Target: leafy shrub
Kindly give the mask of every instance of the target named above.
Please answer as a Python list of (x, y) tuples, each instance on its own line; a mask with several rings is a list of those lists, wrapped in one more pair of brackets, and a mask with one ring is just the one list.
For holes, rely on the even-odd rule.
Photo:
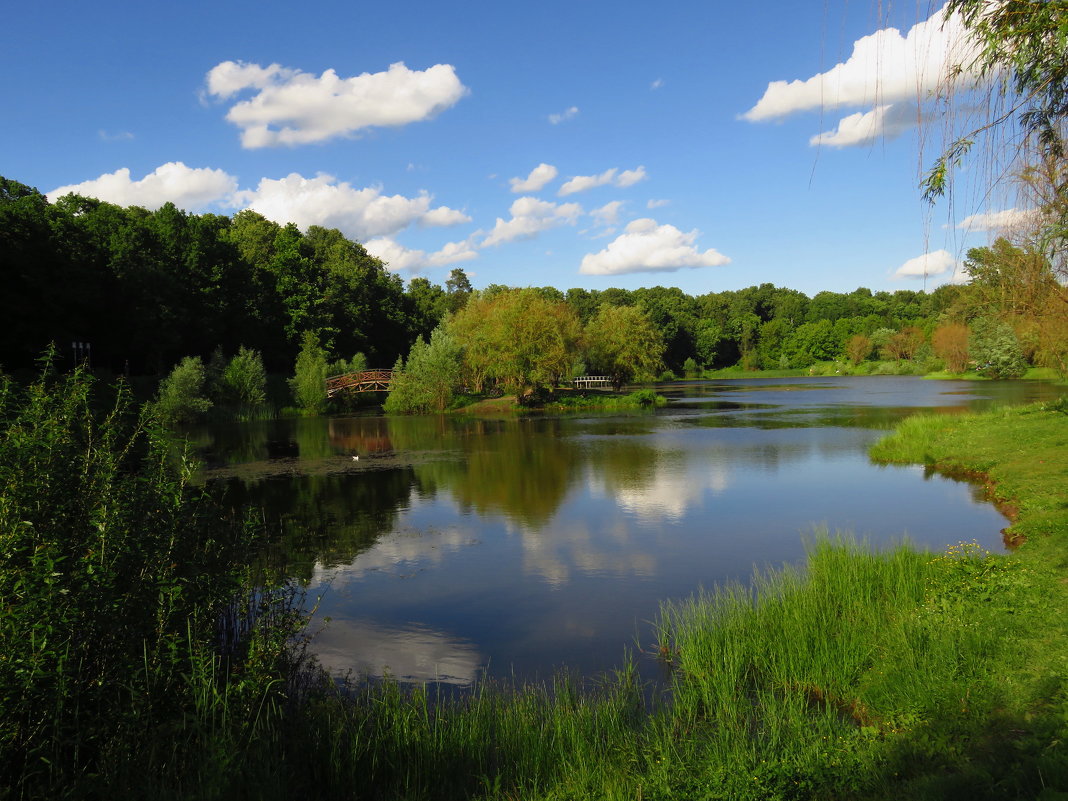
[(981, 375), (995, 379), (1009, 379), (1022, 377), (1028, 368), (1015, 334), (1010, 326), (1000, 321), (988, 319), (980, 319), (973, 323), (972, 334), (969, 345), (971, 357), (977, 364), (976, 371)]
[(259, 352), (242, 346), (237, 353), (226, 365), (218, 379), (215, 393), (222, 404), (235, 409), (260, 407), (266, 403), (266, 372)]
[(328, 367), (328, 375), (337, 375), (360, 372), (364, 371), (368, 369), (366, 356), (362, 353), (357, 353), (350, 359), (341, 358), (331, 363)]
[(628, 400), (641, 407), (652, 407), (664, 405), (666, 403), (666, 399), (659, 395), (652, 389), (643, 389), (631, 393), (625, 396), (624, 400)]
[(162, 422), (169, 424), (175, 424), (192, 421), (207, 412), (213, 406), (212, 401), (205, 396), (205, 369), (200, 357), (190, 356), (183, 359), (161, 383), (157, 399), (154, 404), (154, 410)]
[(299, 408), (309, 414), (322, 414), (327, 408), (326, 382), (327, 374), (327, 362), (326, 353), (320, 345), (318, 338), (314, 332), (306, 331), (303, 336), (301, 349), (295, 362), (295, 376), (289, 382), (294, 399)]

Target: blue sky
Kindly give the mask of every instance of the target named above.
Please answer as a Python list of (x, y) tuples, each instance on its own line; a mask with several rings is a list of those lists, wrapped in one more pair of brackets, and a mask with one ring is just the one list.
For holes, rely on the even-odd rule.
[(465, 268), (477, 288), (491, 283), (597, 288), (667, 285), (695, 294), (769, 282), (807, 292), (922, 289), (925, 252), (928, 289), (951, 279), (965, 249), (988, 242), (988, 214), (1006, 209), (977, 190), (957, 193), (953, 209), (925, 207), (917, 189), (921, 169), (936, 153), (935, 112), (928, 101), (953, 30), (941, 25), (937, 6), (886, 11), (882, 2), (812, 1), (622, 3), (572, 2), (494, 3), (186, 3), (20, 4), (8, 10), (0, 62), (5, 123), (0, 132), (0, 173), (49, 193), (71, 190), (127, 205), (157, 206), (168, 200), (192, 211), (230, 214), (249, 206), (276, 220), (339, 227), (407, 278), (420, 274), (442, 284), (453, 267)]

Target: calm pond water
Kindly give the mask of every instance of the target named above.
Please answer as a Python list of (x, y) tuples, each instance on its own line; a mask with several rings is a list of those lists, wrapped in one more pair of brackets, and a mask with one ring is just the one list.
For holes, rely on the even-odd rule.
[[(264, 557), (269, 569), (299, 578), (319, 604), (314, 649), (333, 672), (467, 685), (480, 675), (544, 680), (563, 667), (586, 677), (621, 666), (626, 650), (652, 645), (649, 625), (662, 602), (728, 581), (746, 581), (757, 567), (800, 561), (816, 529), (850, 532), (879, 546), (904, 538), (931, 549), (969, 539), (999, 551), (1005, 519), (972, 486), (927, 473), (920, 467), (880, 467), (869, 462), (866, 448), (899, 419), (924, 408), (948, 413), (1057, 396), (1061, 391), (1042, 383), (937, 381), (886, 377), (679, 382), (658, 387), (671, 403), (654, 412), (498, 419), (341, 417), (218, 426), (196, 432), (208, 465), (205, 476), (236, 500), (263, 506), (269, 518), (284, 521), (284, 536)], [(653, 676), (655, 661), (636, 652), (639, 667)]]

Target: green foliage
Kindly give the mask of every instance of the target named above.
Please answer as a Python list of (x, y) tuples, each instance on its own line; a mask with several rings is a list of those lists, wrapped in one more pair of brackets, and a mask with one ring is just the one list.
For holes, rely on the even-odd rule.
[(651, 407), (662, 406), (666, 404), (666, 399), (658, 394), (653, 390), (647, 388), (630, 393), (623, 399), (634, 403), (641, 407)]
[(416, 339), (406, 362), (396, 367), (390, 393), (384, 405), (387, 414), (423, 414), (444, 411), (449, 408), (460, 383), (462, 372), (462, 349), (454, 337), (441, 327), (437, 327), (432, 333), (429, 344), (420, 337)]
[(161, 420), (171, 425), (193, 421), (206, 413), (213, 405), (211, 400), (205, 396), (206, 371), (199, 357), (184, 357), (161, 383), (157, 399), (154, 404), (154, 411)]
[(312, 331), (306, 331), (303, 336), (301, 349), (297, 357), (295, 367), (295, 375), (289, 382), (293, 397), (298, 407), (308, 414), (322, 414), (327, 408), (326, 384), (327, 372), (327, 358), (325, 350), (320, 346), (318, 338)]
[(330, 363), (327, 369), (328, 375), (337, 375), (360, 372), (364, 371), (368, 369), (367, 359), (363, 353), (357, 353), (350, 359), (342, 358)]
[[(982, 48), (976, 64), (984, 74), (995, 75), (1007, 71), (1012, 89), (1021, 101), (1020, 120), (1024, 129), (1036, 137), (1045, 154), (1057, 157), (1064, 156), (1062, 124), (1068, 113), (1068, 24), (1065, 20), (1063, 2), (1036, 3), (1025, 0), (1007, 0), (993, 8), (980, 0), (949, 0), (944, 11), (944, 15), (960, 14), (967, 28), (976, 36)], [(1005, 122), (1000, 118), (995, 124)]]
[(236, 354), (226, 365), (218, 379), (216, 393), (220, 403), (235, 409), (260, 407), (266, 403), (266, 373), (260, 354), (256, 351), (241, 346)]
[(214, 214), (192, 215), (167, 204), (155, 211), (117, 206), (72, 194), (51, 204), (42, 194), (13, 186), (0, 195), (0, 248), (8, 260), (8, 298), (47, 298), (49, 302), (9, 303), (3, 309), (7, 323), (0, 333), (0, 363), (25, 368), (48, 342), (91, 341), (94, 365), (137, 374), (162, 371), (189, 353), (207, 356), (217, 345), (230, 355), (242, 344), (258, 351), (272, 371), (292, 364), (304, 330), (316, 331), (322, 343), (347, 354), (362, 350), (376, 359), (392, 361), (427, 323), (404, 294), (401, 281), (359, 245), (335, 231), (312, 226), (305, 235), (294, 226), (280, 226), (249, 210), (229, 218)]
[(571, 376), (577, 357), (581, 331), (575, 312), (563, 301), (547, 298), (544, 292), (531, 288), (516, 290), (503, 288), (471, 296), (464, 308), (449, 322), (449, 331), (463, 349), (468, 386), (476, 390), (483, 389), (488, 379), (495, 381), (518, 398), (543, 386), (555, 386)]
[(1019, 343), (1011, 327), (1000, 321), (985, 318), (973, 321), (969, 349), (972, 360), (976, 363), (976, 372), (986, 377), (997, 379), (1019, 378), (1026, 372), (1027, 368)]
[(453, 268), (445, 285), (445, 292), (446, 296), (445, 307), (449, 313), (455, 313), (463, 309), (474, 290), (463, 268)]
[(793, 366), (806, 366), (817, 361), (823, 361), (834, 358), (841, 350), (841, 345), (834, 333), (830, 320), (823, 319), (815, 322), (808, 322), (798, 326), (785, 344), (785, 350)]
[(218, 650), (220, 616), (241, 592), (241, 563), (252, 534), (241, 519), (226, 516), (189, 483), (195, 465), (159, 426), (132, 413), (127, 392), (120, 387), (116, 406), (101, 416), (91, 410), (92, 381), (80, 370), (62, 378), (48, 371), (24, 392), (0, 381), (0, 595), (4, 606), (0, 621), (0, 782), (5, 798), (160, 796), (135, 789), (166, 777), (175, 785), (196, 770), (189, 759), (223, 730), (223, 703), (239, 721), (268, 700), (262, 685), (242, 688), (232, 669), (253, 672), (252, 652), (234, 630), (226, 643), (229, 656)]
[(719, 355), (720, 344), (723, 337), (723, 333), (719, 326), (711, 320), (701, 320), (697, 325), (695, 340), (696, 355), (699, 361), (707, 367), (716, 363)]
[(637, 307), (603, 305), (585, 329), (590, 367), (609, 376), (615, 389), (619, 391), (624, 383), (653, 379), (662, 365), (665, 348), (664, 339), (647, 314)]
[(545, 403), (542, 408), (552, 410), (581, 410), (595, 409), (612, 410), (657, 408), (666, 405), (667, 399), (652, 389), (646, 388), (622, 395), (596, 392), (558, 393)]
[[(641, 309), (661, 338), (663, 365), (680, 374), (689, 360), (713, 369), (740, 362), (746, 369), (808, 367), (841, 355), (850, 336), (868, 336), (889, 360), (916, 346), (898, 337), (890, 354), (891, 338), (913, 326), (929, 332), (941, 318), (967, 320), (995, 310), (1026, 340), (1025, 355), (1068, 374), (1068, 328), (1063, 323), (1063, 290), (1053, 270), (1063, 268), (1063, 237), (1051, 223), (1034, 244), (996, 243), (968, 253), (972, 286), (941, 287), (933, 292), (818, 292), (814, 297), (768, 284), (694, 297), (670, 287), (560, 291), (547, 287), (519, 290), (493, 284), (477, 293), (461, 269), (453, 270), (444, 288), (415, 277), (407, 288), (360, 244), (331, 229), (277, 224), (248, 209), (230, 217), (188, 214), (169, 204), (155, 211), (117, 206), (72, 194), (53, 203), (34, 189), (7, 180), (0, 195), (0, 248), (10, 266), (5, 320), (0, 336), (0, 364), (28, 367), (47, 342), (91, 339), (95, 366), (107, 365), (117, 372), (160, 373), (186, 354), (236, 353), (242, 345), (259, 353), (267, 368), (278, 373), (291, 365), (310, 330), (327, 353), (364, 353), (372, 364), (388, 364), (454, 312), (459, 319), (454, 332), (467, 346), (464, 383), (475, 392), (506, 384), (517, 393), (560, 382), (584, 358), (581, 327), (593, 322), (600, 307)], [(226, 364), (211, 362), (207, 368), (209, 393)], [(1063, 185), (1063, 165), (1052, 164), (1050, 192)], [(1055, 219), (1063, 201), (1049, 201), (1046, 218)], [(525, 355), (516, 342), (541, 343)], [(530, 302), (535, 313), (515, 313), (520, 304)], [(473, 302), (479, 312), (460, 315)], [(47, 298), (48, 303), (24, 302), (26, 298)], [(512, 313), (515, 324), (501, 322)]]

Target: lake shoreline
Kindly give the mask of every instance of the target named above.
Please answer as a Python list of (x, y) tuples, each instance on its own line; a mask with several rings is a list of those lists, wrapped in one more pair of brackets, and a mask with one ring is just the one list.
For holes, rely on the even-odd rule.
[(756, 591), (732, 586), (663, 608), (656, 649), (672, 679), (670, 706), (649, 705), (629, 668), (585, 688), (563, 678), (546, 686), (483, 682), (465, 698), (435, 699), (432, 691), (392, 683), (350, 688), (345, 697), (322, 697), (314, 709), (297, 711), (302, 730), (335, 732), (330, 737), (283, 749), (293, 768), (317, 775), (322, 752), (348, 754), (332, 768), (350, 776), (375, 765), (366, 781), (389, 798), (605, 798), (609, 797), (762, 799), (775, 797), (942, 798), (967, 791), (979, 798), (1028, 798), (1057, 783), (1068, 765), (1062, 749), (1064, 690), (1049, 691), (1051, 678), (1063, 679), (1058, 598), (1064, 598), (1065, 514), (1040, 510), (1044, 489), (1028, 489), (1036, 476), (1001, 463), (1020, 459), (1020, 442), (1055, 475), (1064, 470), (1054, 440), (1044, 454), (1036, 439), (1058, 431), (1064, 414), (1034, 406), (1020, 410), (912, 417), (872, 449), (877, 457), (984, 475), (999, 502), (1012, 504), (1017, 512), (1011, 529), (1028, 537), (1015, 553), (1001, 557), (964, 542), (935, 554), (904, 547), (877, 554), (851, 541), (824, 536), (813, 544), (805, 567), (766, 571), (757, 578)]
[[(420, 766), (420, 776), (379, 767), (372, 786), (392, 788), (383, 797), (512, 797), (529, 799), (626, 797), (739, 799), (900, 796), (936, 799), (967, 792), (979, 798), (1028, 798), (1060, 785), (1066, 769), (1061, 715), (1068, 710), (1062, 684), (1051, 693), (1050, 679), (1063, 681), (1064, 633), (1056, 611), (1064, 595), (1065, 513), (1043, 514), (1042, 489), (1029, 490), (1033, 476), (1005, 464), (1018, 459), (1021, 436), (1036, 459), (1058, 455), (1053, 441), (1045, 455), (1034, 440), (1063, 426), (1064, 414), (1031, 406), (1023, 410), (911, 418), (873, 449), (878, 458), (931, 464), (988, 476), (998, 498), (1019, 510), (1012, 529), (1028, 534), (1027, 543), (1012, 555), (998, 556), (963, 542), (939, 554), (904, 547), (877, 554), (848, 540), (823, 537), (813, 545), (805, 568), (768, 571), (757, 577), (756, 592), (733, 586), (664, 607), (657, 650), (673, 678), (670, 706), (645, 706), (629, 669), (602, 681), (598, 689), (580, 688), (563, 679), (547, 687), (483, 685), (467, 700), (434, 701), (425, 691), (392, 685), (362, 690), (312, 715), (319, 727), (340, 733), (356, 764), (386, 765), (398, 759)], [(314, 747), (339, 753), (339, 742), (329, 739)], [(1063, 473), (1063, 462), (1051, 457), (1049, 473)], [(379, 723), (367, 729), (370, 710), (378, 710)], [(300, 747), (301, 756), (314, 759), (315, 749)]]
[[(542, 684), (480, 679), (468, 692), (438, 696), (432, 685), (350, 681), (343, 689), (310, 658), (298, 608), (300, 582), (252, 590), (225, 542), (255, 535), (272, 543), (261, 522), (219, 512), (190, 484), (191, 461), (176, 469), (168, 442), (159, 438), (111, 507), (128, 515), (127, 538), (106, 543), (121, 550), (103, 570), (94, 526), (22, 522), (9, 531), (11, 549), (26, 553), (46, 586), (65, 583), (4, 629), (16, 660), (0, 660), (0, 687), (13, 706), (30, 691), (41, 703), (16, 707), (42, 721), (4, 734), (5, 774), (21, 796), (140, 798), (338, 798), (422, 799), (699, 798), (1031, 798), (1068, 788), (1065, 721), (1068, 717), (1068, 582), (1068, 514), (1063, 503), (1068, 402), (1060, 401), (972, 414), (910, 416), (872, 449), (875, 458), (980, 474), (1018, 511), (1010, 529), (1027, 539), (1013, 554), (994, 555), (969, 542), (931, 553), (903, 545), (880, 550), (826, 533), (814, 538), (804, 564), (760, 571), (751, 585), (737, 583), (661, 606), (652, 650), (671, 686), (667, 700), (650, 698), (631, 659), (613, 673), (581, 681), (562, 676)], [(88, 412), (88, 385), (77, 376), (62, 384), (34, 387), (29, 406), (7, 411), (25, 424), (4, 430), (1, 467), (43, 489), (19, 496), (16, 522), (64, 504), (93, 511), (118, 456), (129, 451), (122, 436), (99, 436)], [(140, 615), (145, 633), (156, 627), (156, 601), (172, 624), (156, 649), (148, 652), (135, 628), (115, 656), (79, 638), (80, 627), (31, 640), (18, 626), (37, 631), (76, 612), (103, 633)], [(105, 683), (87, 681), (80, 663), (67, 662), (64, 642), (84, 649), (85, 658), (116, 659)], [(137, 610), (121, 611), (126, 577), (143, 576), (146, 558), (166, 580), (148, 582)], [(205, 562), (221, 559), (231, 583), (209, 586), (207, 570), (168, 576), (203, 547)], [(345, 443), (378, 441), (379, 430), (348, 429), (338, 424), (336, 444), (321, 446), (332, 463)], [(187, 542), (178, 552), (166, 529), (155, 532), (161, 554), (145, 549), (163, 506)], [(221, 651), (212, 615), (227, 613), (232, 637)], [(24, 472), (37, 442), (49, 445), (37, 474)], [(29, 586), (14, 568), (1, 576), (19, 593)], [(369, 481), (383, 470), (364, 474), (368, 501), (381, 494)], [(95, 469), (82, 470), (88, 441)], [(46, 536), (50, 562), (37, 559)], [(106, 688), (109, 704), (89, 702)]]

